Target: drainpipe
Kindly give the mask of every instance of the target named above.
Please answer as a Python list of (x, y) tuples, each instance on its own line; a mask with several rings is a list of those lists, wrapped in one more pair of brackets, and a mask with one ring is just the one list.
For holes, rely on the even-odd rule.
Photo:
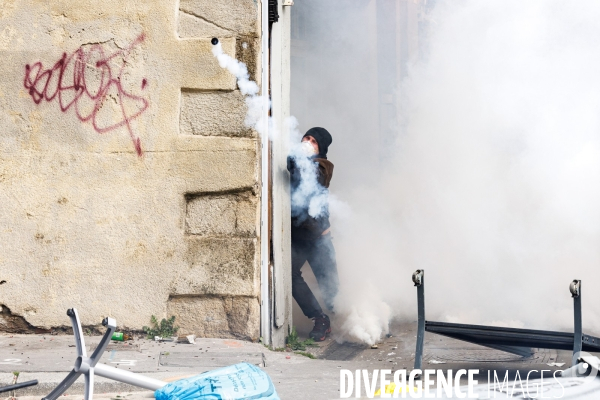
[(261, 212), (260, 219), (261, 223), (260, 227), (261, 281), (261, 334), (264, 345), (271, 345), (271, 310), (269, 273), (270, 265), (269, 232), (269, 143), (268, 136), (269, 122), (269, 81), (270, 77), (269, 66), (269, 0), (261, 0), (261, 36), (262, 40), (261, 49), (262, 55), (261, 64), (262, 68), (261, 85), (261, 94), (264, 100), (263, 109), (263, 133), (261, 139)]

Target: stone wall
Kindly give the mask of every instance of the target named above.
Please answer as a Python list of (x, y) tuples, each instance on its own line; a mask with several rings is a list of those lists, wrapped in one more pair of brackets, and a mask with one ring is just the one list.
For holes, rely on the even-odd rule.
[(211, 37), (219, 36), (226, 52), (247, 63), (253, 79), (258, 80), (260, 48), (260, 3), (255, 0), (132, 0), (74, 1), (2, 0), (0, 11), (0, 276), (0, 303), (3, 309), (0, 331), (19, 315), (21, 325), (44, 330), (69, 324), (65, 309), (76, 306), (84, 325), (97, 326), (104, 316), (113, 316), (122, 328), (141, 329), (153, 314), (160, 318), (174, 315), (182, 333), (256, 339), (259, 335), (259, 148), (256, 132), (244, 126), (245, 105), (232, 76), (220, 67), (211, 53)]

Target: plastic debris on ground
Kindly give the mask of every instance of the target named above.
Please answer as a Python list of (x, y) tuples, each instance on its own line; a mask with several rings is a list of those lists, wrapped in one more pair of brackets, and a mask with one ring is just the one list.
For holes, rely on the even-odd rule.
[(177, 342), (178, 343), (195, 344), (195, 340), (196, 336), (192, 334), (193, 335), (183, 335), (178, 337)]
[(259, 368), (248, 363), (240, 363), (234, 365), (207, 372), (199, 375), (170, 383), (155, 392), (155, 399), (160, 400), (191, 400), (226, 399), (231, 400), (254, 399), (280, 400), (269, 376)]
[(175, 342), (179, 339), (178, 338), (177, 336), (169, 337), (165, 337), (155, 336), (154, 339), (154, 341), (163, 342)]
[(445, 361), (441, 361), (433, 359), (432, 359), (427, 362), (430, 364), (443, 364), (447, 363)]
[(133, 340), (133, 336), (128, 334), (124, 334), (123, 332), (114, 332), (111, 338), (111, 340), (118, 341), (124, 341)]

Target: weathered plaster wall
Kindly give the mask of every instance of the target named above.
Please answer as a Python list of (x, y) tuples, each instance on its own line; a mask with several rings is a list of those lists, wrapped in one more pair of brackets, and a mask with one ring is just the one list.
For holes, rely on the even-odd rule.
[(246, 62), (255, 80), (260, 47), (259, 6), (255, 0), (102, 0), (56, 0), (2, 0), (0, 4), (0, 276), (0, 303), (35, 327), (45, 328), (68, 325), (65, 309), (77, 306), (84, 325), (97, 325), (105, 315), (115, 316), (120, 326), (137, 329), (148, 324), (151, 314), (161, 317), (174, 315), (182, 333), (255, 338), (259, 337), (258, 196), (259, 159), (256, 133), (243, 126), (245, 106), (231, 74), (220, 68), (211, 53), (210, 38), (218, 35), (226, 52)]

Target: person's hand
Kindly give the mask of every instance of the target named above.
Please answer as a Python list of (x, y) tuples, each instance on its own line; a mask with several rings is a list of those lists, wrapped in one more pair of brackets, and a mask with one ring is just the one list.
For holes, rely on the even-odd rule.
[(291, 171), (296, 168), (296, 164), (294, 158), (290, 156), (288, 156), (287, 159), (287, 169), (289, 172), (293, 172)]

